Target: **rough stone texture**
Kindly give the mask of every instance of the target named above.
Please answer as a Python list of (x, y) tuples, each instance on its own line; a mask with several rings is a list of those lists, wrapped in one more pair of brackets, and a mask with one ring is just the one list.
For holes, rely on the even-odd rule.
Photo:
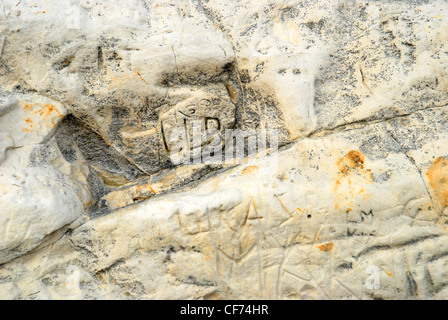
[[(6, 1), (0, 15), (0, 299), (446, 299), (448, 295), (448, 126), (448, 5), (447, 1), (254, 0), (110, 1)], [(225, 129), (240, 129), (250, 133), (276, 129), (279, 152), (270, 139), (268, 155), (246, 148), (243, 163), (182, 163), (171, 157), (204, 150), (194, 139), (179, 145), (175, 131), (194, 132), (194, 122), (220, 136), (217, 148), (223, 148), (234, 139), (226, 135)]]

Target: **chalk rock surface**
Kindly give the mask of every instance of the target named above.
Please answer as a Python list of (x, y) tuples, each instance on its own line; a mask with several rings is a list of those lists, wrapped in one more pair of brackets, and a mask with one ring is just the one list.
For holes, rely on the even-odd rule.
[[(448, 299), (448, 3), (444, 1), (256, 0), (145, 0), (115, 1), (5, 0), (0, 11), (0, 299)], [(225, 152), (235, 143), (236, 154)]]

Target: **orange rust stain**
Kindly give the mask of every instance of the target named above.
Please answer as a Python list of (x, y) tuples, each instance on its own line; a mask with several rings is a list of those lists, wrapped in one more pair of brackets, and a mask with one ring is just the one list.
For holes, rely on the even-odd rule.
[(110, 87), (115, 86), (120, 86), (125, 80), (126, 82), (134, 78), (135, 76), (134, 74), (130, 75), (125, 74), (123, 75), (114, 76), (110, 77)]
[(212, 23), (213, 25), (218, 31), (222, 31), (221, 27), (217, 24), (216, 23)]
[(141, 121), (140, 114), (141, 111), (138, 111), (137, 113), (137, 117), (138, 125), (140, 126), (141, 125)]
[(32, 120), (28, 117), (25, 120), (25, 121), (28, 125), (28, 127), (23, 130), (27, 132), (32, 132), (33, 130), (33, 125), (34, 125)]
[(25, 107), (25, 110), (29, 111), (33, 108), (34, 104), (25, 104), (24, 109)]
[(31, 114), (29, 118), (28, 116), (24, 121), (28, 123), (28, 127), (24, 129), (27, 132), (33, 132), (33, 122), (30, 117), (36, 114), (48, 121), (47, 126), (50, 127), (55, 127), (56, 125), (55, 121), (52, 120), (55, 116), (59, 118), (65, 117), (56, 107), (51, 104), (46, 104), (42, 105), (36, 104), (25, 104), (24, 109)]
[(300, 207), (296, 208), (296, 210), (297, 212), (306, 216), (309, 218), (312, 216), (309, 214), (310, 210), (310, 208), (301, 208)]
[(59, 110), (55, 108), (52, 104), (44, 104), (38, 111), (34, 112), (37, 113), (41, 116), (45, 118), (45, 117), (49, 117), (54, 113), (56, 113), (58, 117), (63, 117), (63, 116), (59, 111)]
[(147, 83), (145, 79), (141, 76), (140, 71), (141, 70), (137, 70), (136, 73), (139, 77), (144, 83)]
[(145, 184), (147, 185), (141, 185), (137, 186), (138, 191), (139, 190), (144, 189), (149, 189), (153, 194), (157, 194), (156, 193), (152, 187), (151, 188), (150, 184)]
[(442, 207), (443, 208), (448, 207), (448, 159), (440, 157), (434, 161), (429, 169), (428, 168), (427, 175), (428, 179), (432, 188), (433, 189), (437, 199)]
[(363, 169), (364, 167), (365, 158), (364, 156), (360, 151), (356, 150), (351, 150), (353, 151), (348, 152), (346, 156), (342, 158), (337, 161), (337, 164), (342, 174), (346, 175), (355, 169)]
[(207, 261), (212, 259), (212, 254), (211, 256), (212, 250), (206, 248), (204, 251), (204, 260)]
[(351, 192), (347, 193), (349, 194), (337, 194), (337, 200), (341, 203), (335, 203), (334, 208), (337, 209), (338, 209), (343, 212), (349, 212), (352, 210), (351, 208), (345, 209), (346, 208), (354, 205), (354, 201), (349, 199), (354, 198), (354, 194)]
[(242, 173), (244, 175), (249, 175), (254, 173), (258, 171), (259, 167), (257, 166), (249, 166), (243, 170)]
[(394, 275), (392, 273), (388, 272), (385, 270), (384, 271), (388, 277), (392, 277)]
[(355, 198), (361, 195), (365, 198), (368, 197), (366, 185), (374, 182), (374, 176), (371, 169), (366, 169), (365, 167), (366, 157), (358, 150), (351, 150), (344, 156), (337, 160), (336, 164), (339, 170), (333, 190), (336, 196), (335, 204), (334, 207), (344, 212), (351, 212), (351, 209), (346, 209), (353, 206)]
[[(51, 104), (48, 103), (43, 105), (39, 107), (36, 111), (32, 112), (32, 114), (38, 114), (43, 117), (48, 117), (52, 115), (54, 113), (59, 117), (63, 117), (63, 116), (57, 108)], [(24, 108), (26, 109), (24, 110), (31, 112), (34, 107), (38, 105), (39, 104), (25, 104)]]
[(85, 203), (84, 204), (84, 208), (86, 208), (93, 202), (90, 200)]
[(72, 62), (73, 58), (73, 56), (71, 56), (64, 61), (63, 62), (65, 66), (67, 66)]
[(339, 159), (336, 163), (339, 169), (338, 179), (336, 181), (336, 187), (342, 183), (341, 180), (346, 177), (348, 183), (352, 185), (352, 180), (351, 176), (355, 177), (361, 175), (366, 178), (372, 182), (374, 181), (374, 177), (373, 173), (371, 169), (364, 169), (365, 160), (365, 156), (359, 151), (357, 150), (353, 150), (348, 152), (345, 156)]
[(318, 246), (314, 246), (317, 248), (321, 251), (329, 252), (329, 251), (333, 250), (334, 246), (334, 243), (332, 242), (328, 243)]

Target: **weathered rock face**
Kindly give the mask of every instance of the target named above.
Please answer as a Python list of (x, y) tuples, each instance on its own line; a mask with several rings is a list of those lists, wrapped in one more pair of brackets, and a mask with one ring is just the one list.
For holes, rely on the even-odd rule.
[[(6, 299), (148, 299), (261, 299), (446, 299), (448, 251), (448, 82), (448, 3), (441, 1), (355, 1), (345, 0), (281, 1), (138, 1), (23, 1), (4, 1), (0, 27), (0, 298)], [(228, 161), (227, 147), (243, 142), (239, 161)]]

